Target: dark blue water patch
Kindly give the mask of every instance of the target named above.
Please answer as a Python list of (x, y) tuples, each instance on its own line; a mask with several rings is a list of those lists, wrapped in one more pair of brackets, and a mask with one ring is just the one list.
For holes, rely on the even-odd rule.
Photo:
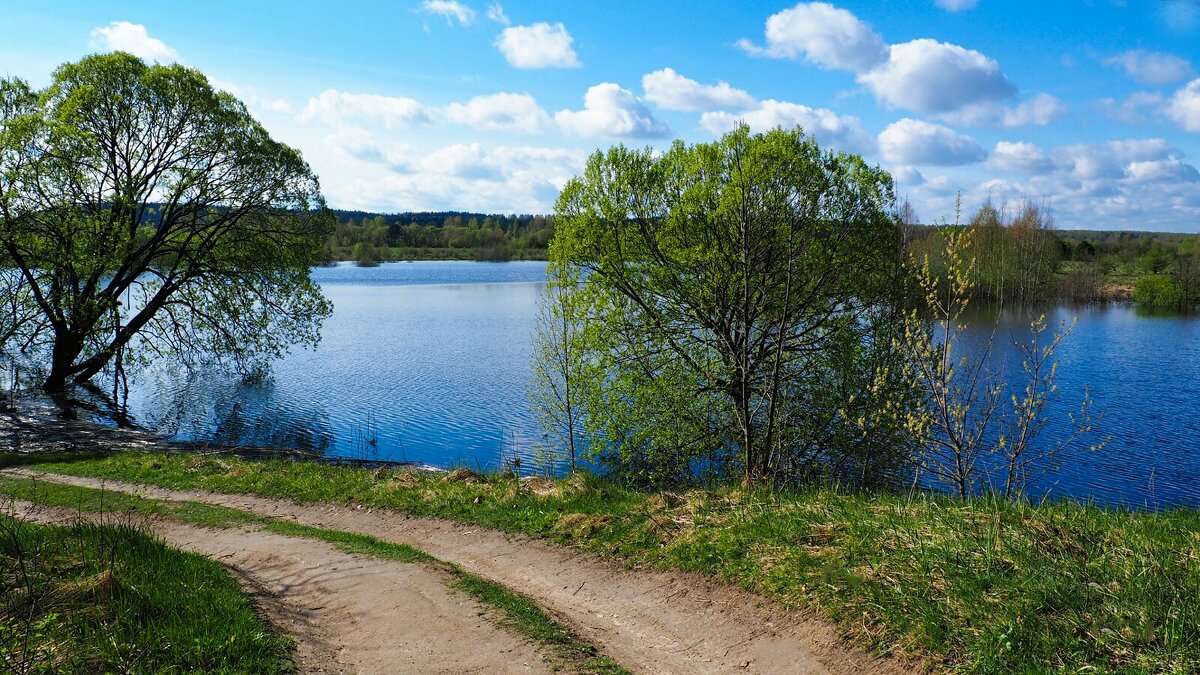
[[(1045, 411), (1049, 421), (1040, 441), (1040, 447), (1064, 441), (1073, 429), (1068, 414), (1077, 414), (1085, 392), (1092, 400), (1092, 411), (1099, 416), (1092, 431), (1076, 445), (1082, 449), (1062, 455), (1056, 469), (1030, 486), (1030, 496), (1036, 499), (1066, 497), (1104, 504), (1156, 509), (1177, 506), (1200, 506), (1200, 350), (1200, 317), (1182, 314), (1147, 314), (1128, 304), (1088, 304), (1000, 310), (984, 308), (971, 314), (961, 348), (968, 353), (979, 349), (994, 334), (991, 362), (1013, 393), (1020, 395), (1026, 382), (1020, 353), (1011, 346), (1015, 342), (1028, 343), (1031, 337), (1030, 323), (1044, 313), (1051, 330), (1076, 323), (1055, 354), (1059, 362), (1056, 378), (1058, 397)], [(1105, 447), (1092, 453), (1085, 447), (1103, 441)]]
[[(443, 467), (462, 465), (494, 470), (520, 457), (523, 470), (554, 464), (539, 453), (542, 437), (528, 403), (533, 328), (545, 279), (546, 263), (412, 262), (362, 268), (345, 264), (313, 271), (335, 308), (316, 351), (296, 351), (277, 363), (270, 379), (252, 383), (215, 373), (188, 375), (160, 369), (139, 377), (130, 396), (131, 412), (136, 419), (174, 438), (252, 446), (284, 445), (325, 452), (332, 456), (417, 462)], [(1101, 418), (1087, 443), (1109, 438), (1103, 451), (1066, 456), (1061, 467), (1030, 487), (1032, 497), (1069, 498), (1136, 507), (1200, 506), (1200, 332), (1200, 319), (1193, 315), (1146, 316), (1129, 305), (1113, 304), (998, 311), (984, 308), (971, 316), (961, 349), (984, 344), (995, 328), (994, 362), (1019, 392), (1021, 365), (1010, 341), (1029, 339), (1029, 322), (1044, 310), (1051, 325), (1079, 316), (1075, 329), (1059, 349), (1058, 399), (1047, 411), (1051, 419), (1042, 441), (1051, 443), (1067, 434), (1066, 414), (1075, 410), (1086, 386)]]

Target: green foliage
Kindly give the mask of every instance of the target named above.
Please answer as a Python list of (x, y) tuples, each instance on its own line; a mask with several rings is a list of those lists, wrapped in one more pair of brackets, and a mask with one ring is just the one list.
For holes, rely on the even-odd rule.
[[(185, 522), (217, 528), (253, 525), (283, 536), (307, 538), (326, 542), (347, 553), (428, 566), (448, 576), (452, 587), (469, 595), (497, 614), (501, 624), (544, 645), (557, 657), (556, 669), (565, 665), (573, 672), (617, 675), (628, 672), (583, 639), (545, 613), (534, 601), (499, 584), (482, 579), (453, 564), (443, 561), (407, 544), (385, 541), (369, 535), (317, 527), (290, 521), (258, 516), (243, 511), (196, 502), (150, 500), (131, 494), (33, 480), (0, 477), (0, 490), (13, 497), (38, 504), (76, 507), (83, 511), (105, 514), (121, 512), (131, 515), (168, 517)], [(245, 672), (231, 661), (232, 668), (223, 667), (215, 672)], [(44, 619), (34, 627), (43, 630)], [(268, 667), (251, 672), (271, 672)], [(47, 576), (53, 576), (56, 570), (49, 570)]]
[(13, 672), (112, 672), (273, 673), (291, 672), (290, 639), (272, 635), (236, 582), (215, 561), (168, 547), (141, 530), (125, 525), (38, 526), (0, 515), (0, 578), (4, 599), (0, 606), (0, 657)]
[(499, 261), (515, 259), (545, 259), (548, 243), (553, 235), (553, 221), (546, 216), (522, 215), (517, 216), (453, 213), (412, 213), (385, 215), (362, 212), (335, 211), (339, 221), (326, 241), (323, 256), (326, 261), (349, 260), (363, 262), (363, 251), (373, 252), (368, 264), (375, 262), (420, 259), (445, 259)]
[(46, 387), (57, 390), (69, 381), (86, 382), (111, 364), (170, 355), (192, 365), (226, 363), (246, 372), (258, 370), (293, 343), (316, 344), (321, 321), (332, 310), (308, 275), (331, 225), (316, 179), (297, 151), (273, 140), (234, 97), (214, 89), (200, 72), (177, 65), (149, 65), (129, 54), (94, 55), (59, 67), (47, 89), (35, 93), (19, 80), (0, 80), (0, 233), (4, 262), (20, 273), (11, 314), (18, 329), (7, 332), (4, 349), (18, 344), (47, 362)]
[(1036, 504), (980, 499), (967, 502), (941, 496), (849, 493), (826, 489), (769, 492), (727, 488), (677, 493), (641, 493), (583, 474), (532, 490), (512, 476), (495, 476), (478, 483), (446, 482), (441, 476), (403, 471), (375, 474), (369, 470), (293, 461), (252, 461), (179, 455), (123, 454), (100, 459), (7, 458), (58, 472), (142, 482), (166, 487), (252, 493), (289, 499), (390, 508), (417, 515), (442, 517), (548, 538), (642, 566), (693, 571), (758, 592), (789, 607), (815, 607), (833, 617), (854, 639), (883, 651), (925, 658), (955, 673), (1104, 672), (1187, 673), (1200, 668), (1200, 603), (1200, 515), (1193, 509), (1151, 514), (1065, 503)]
[(577, 337), (584, 365), (578, 379), (591, 451), (619, 474), (631, 480), (660, 484), (686, 480), (705, 470), (724, 476), (742, 472), (749, 480), (796, 479), (846, 466), (856, 480), (900, 439), (890, 413), (904, 390), (886, 335), (900, 324), (894, 294), (901, 276), (899, 227), (890, 214), (894, 201), (890, 176), (856, 156), (825, 152), (799, 130), (753, 135), (744, 126), (713, 143), (688, 146), (678, 142), (664, 154), (618, 146), (592, 155), (583, 175), (568, 183), (558, 201), (551, 264), (583, 270), (582, 281), (568, 288), (583, 326)]
[(1139, 305), (1162, 308), (1178, 308), (1182, 306), (1184, 301), (1184, 295), (1182, 287), (1173, 276), (1165, 275), (1152, 275), (1139, 278), (1135, 284), (1135, 300)]

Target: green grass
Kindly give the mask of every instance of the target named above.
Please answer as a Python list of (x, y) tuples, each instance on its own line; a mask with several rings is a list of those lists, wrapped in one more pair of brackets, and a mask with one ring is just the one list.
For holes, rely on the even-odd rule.
[(170, 548), (138, 528), (120, 524), (78, 524), (65, 527), (36, 525), (0, 515), (0, 655), (8, 672), (53, 672), (218, 673), (277, 673), (293, 671), (290, 639), (271, 634), (238, 585), (220, 565), (203, 557)]
[(326, 542), (345, 552), (408, 563), (418, 563), (436, 568), (450, 576), (452, 587), (469, 595), (496, 613), (499, 623), (544, 645), (557, 660), (556, 666), (576, 672), (618, 675), (627, 671), (546, 614), (535, 602), (500, 585), (480, 578), (409, 545), (384, 541), (372, 536), (311, 526), (259, 516), (234, 509), (195, 502), (155, 500), (123, 493), (18, 478), (0, 477), (0, 492), (12, 498), (44, 505), (76, 508), (82, 511), (109, 513), (119, 512), (147, 517), (156, 515), (207, 527), (226, 527), (253, 525), (283, 536), (309, 538)]
[(695, 571), (762, 594), (791, 607), (815, 606), (834, 618), (847, 634), (880, 652), (914, 656), (958, 672), (1111, 672), (1188, 673), (1200, 670), (1200, 516), (1188, 508), (1164, 513), (1140, 513), (1067, 503), (1032, 505), (979, 500), (967, 503), (947, 497), (847, 494), (823, 488), (775, 495), (730, 489), (646, 495), (585, 475), (558, 482), (458, 475), (461, 480), (400, 470), (375, 471), (288, 460), (255, 461), (182, 455), (121, 454), (102, 458), (42, 458), (31, 466), (63, 473), (115, 478), (175, 488), (194, 488), (282, 497), (300, 501), (366, 505), (469, 522), (546, 538), (614, 557), (631, 565)]

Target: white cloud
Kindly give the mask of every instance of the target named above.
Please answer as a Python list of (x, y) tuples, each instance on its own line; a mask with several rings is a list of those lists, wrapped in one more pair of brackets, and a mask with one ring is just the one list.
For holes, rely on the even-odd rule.
[(427, 173), (475, 180), (498, 181), (503, 180), (503, 172), (495, 162), (485, 155), (479, 142), (470, 144), (456, 144), (442, 148), (428, 155), (419, 162), (420, 170)]
[(1027, 142), (1010, 142), (1002, 141), (997, 143), (987, 162), (988, 167), (1004, 171), (1033, 174), (1041, 174), (1054, 170), (1055, 162), (1038, 146)]
[(905, 165), (901, 165), (892, 168), (890, 172), (898, 185), (903, 187), (910, 188), (916, 187), (925, 183), (925, 177), (917, 168)]
[(1156, 160), (1130, 163), (1126, 168), (1128, 181), (1132, 183), (1163, 183), (1200, 182), (1200, 172), (1193, 166), (1177, 158), (1169, 158), (1164, 160)]
[(947, 127), (908, 118), (904, 118), (888, 126), (879, 136), (878, 142), (884, 158), (893, 163), (907, 165), (960, 165), (978, 162), (986, 157), (986, 153), (975, 139), (957, 132)]
[(356, 127), (343, 127), (323, 139), (325, 145), (340, 155), (370, 165), (379, 166), (396, 173), (409, 173), (414, 170), (409, 160), (411, 148), (406, 145), (398, 145), (385, 148), (370, 131)]
[(745, 109), (754, 106), (756, 102), (753, 96), (722, 81), (714, 85), (703, 85), (679, 74), (669, 67), (643, 75), (642, 82), (645, 98), (666, 110), (683, 111), (707, 111), (721, 109)]
[(329, 89), (310, 99), (299, 117), (301, 122), (318, 121), (335, 126), (343, 125), (350, 120), (365, 121), (380, 124), (386, 128), (402, 127), (431, 122), (431, 111), (413, 99), (369, 94), (356, 94)]
[(1106, 116), (1114, 120), (1129, 124), (1145, 123), (1165, 110), (1166, 100), (1161, 94), (1154, 92), (1138, 91), (1130, 94), (1125, 98), (1119, 101), (1110, 97), (1099, 99), (1097, 103)]
[(475, 11), (456, 0), (424, 0), (422, 4), (422, 10), (431, 14), (443, 16), (449, 26), (456, 20), (460, 25), (465, 26), (471, 24), (475, 17)]
[(364, 142), (355, 157), (341, 152), (337, 170), (325, 170), (322, 175), (330, 175), (322, 184), (330, 202), (344, 208), (384, 211), (428, 210), (433, 211), (455, 209), (496, 213), (547, 213), (552, 211), (559, 192), (568, 180), (582, 171), (587, 153), (577, 150), (530, 147), (487, 147), (480, 144), (457, 144), (435, 149), (423, 155), (416, 154), (407, 146), (399, 144), (385, 147)]
[(974, 8), (978, 4), (978, 0), (934, 0), (936, 5), (948, 11), (956, 13)]
[[(1163, 138), (1119, 140), (1092, 144), (1077, 144), (1044, 150), (1028, 143), (999, 143), (988, 161), (988, 166), (1024, 175), (1018, 180), (992, 178), (963, 185), (964, 217), (969, 218), (979, 203), (988, 198), (1012, 199), (1051, 197), (1057, 226), (1066, 228), (1155, 230), (1160, 231), (1193, 231), (1200, 218), (1200, 172)], [(954, 192), (947, 194), (938, 189), (933, 178), (911, 189), (909, 195), (919, 212), (938, 218), (953, 216)]]
[(1166, 113), (1184, 130), (1192, 132), (1200, 132), (1200, 78), (1193, 80), (1175, 93), (1171, 99), (1166, 109)]
[(1138, 49), (1124, 52), (1104, 60), (1105, 65), (1115, 65), (1120, 67), (1132, 78), (1143, 85), (1165, 85), (1180, 81), (1192, 75), (1194, 71), (1190, 63), (1185, 59), (1165, 53), (1148, 51)]
[(476, 97), (464, 104), (454, 103), (445, 108), (445, 115), (450, 121), (483, 130), (502, 131), (531, 134), (540, 133), (550, 125), (550, 118), (533, 97), (527, 94), (498, 93), (491, 95)]
[(295, 110), (291, 103), (286, 99), (265, 95), (256, 88), (241, 86), (215, 78), (210, 77), (209, 82), (215, 88), (226, 91), (241, 100), (254, 115), (260, 115), (265, 112), (281, 114), (290, 116), (295, 115)]
[(510, 64), (517, 68), (527, 69), (550, 68), (572, 68), (581, 66), (572, 45), (573, 39), (562, 23), (551, 24), (542, 22), (527, 26), (513, 26), (505, 28), (495, 43)]
[(584, 109), (579, 111), (563, 110), (555, 113), (555, 120), (565, 131), (583, 136), (590, 136), (635, 138), (664, 136), (670, 132), (668, 126), (653, 116), (633, 93), (612, 83), (602, 83), (589, 88), (584, 97)]
[[(925, 38), (888, 46), (880, 35), (850, 12), (823, 2), (799, 3), (770, 17), (766, 24), (766, 47), (742, 39), (738, 44), (744, 50), (755, 55), (783, 58), (802, 56), (823, 67), (847, 70), (856, 73), (858, 81), (869, 89), (879, 101), (892, 108), (902, 108), (930, 115), (944, 114), (961, 110), (967, 106), (980, 106), (973, 115), (994, 118), (996, 124), (1013, 126), (1044, 121), (1061, 114), (1061, 103), (1046, 94), (1009, 111), (997, 107), (999, 102), (1016, 96), (1017, 88), (1001, 71), (997, 62), (981, 53), (958, 45)], [(942, 3), (949, 10), (965, 9), (973, 3), (957, 1)]]
[(852, 13), (823, 2), (799, 3), (769, 17), (765, 27), (766, 47), (760, 47), (745, 39), (738, 42), (739, 46), (748, 53), (781, 58), (793, 58), (801, 55), (823, 67), (865, 72), (885, 61), (888, 56), (887, 48), (881, 37)]
[(1008, 106), (998, 102), (970, 103), (950, 112), (939, 115), (942, 120), (952, 123), (973, 126), (992, 126), (1010, 128), (1033, 125), (1044, 126), (1064, 116), (1067, 111), (1066, 105), (1059, 98), (1043, 93), (1015, 106)]
[(740, 122), (744, 122), (756, 131), (766, 131), (776, 127), (791, 128), (799, 125), (808, 133), (814, 136), (821, 145), (855, 153), (870, 153), (875, 147), (874, 140), (862, 127), (857, 117), (841, 116), (828, 109), (816, 109), (806, 106), (772, 99), (763, 101), (758, 107), (742, 113), (720, 112), (709, 112), (701, 115), (700, 125), (715, 136), (733, 130)]
[(976, 51), (930, 39), (918, 39), (906, 43), (891, 45), (888, 62), (858, 77), (859, 81), (869, 87), (876, 97), (890, 107), (903, 108), (929, 114), (952, 112), (969, 104), (987, 103), (1009, 98), (1016, 94), (1016, 87), (1000, 70), (997, 62)]
[(511, 23), (504, 11), (503, 7), (500, 2), (494, 2), (489, 5), (487, 12), (488, 19), (496, 23), (507, 26)]
[(170, 62), (180, 61), (180, 56), (178, 52), (161, 41), (150, 36), (144, 25), (120, 21), (115, 21), (105, 27), (97, 27), (90, 31), (90, 48), (102, 51), (123, 51), (149, 61)]

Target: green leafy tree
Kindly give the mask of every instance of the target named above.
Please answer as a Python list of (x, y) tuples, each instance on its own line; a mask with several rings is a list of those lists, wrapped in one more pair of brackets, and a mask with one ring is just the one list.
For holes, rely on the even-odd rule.
[(315, 176), (297, 151), (272, 139), (234, 96), (214, 90), (202, 73), (179, 65), (151, 65), (119, 51), (60, 66), (48, 88), (36, 92), (17, 79), (0, 80), (0, 246), (6, 265), (20, 273), (22, 305), (30, 314), (3, 345), (45, 357), (45, 388), (57, 391), (71, 382), (85, 383), (125, 357), (142, 358), (170, 354), (190, 365), (222, 363), (247, 371), (260, 368), (293, 343), (316, 344), (321, 322), (332, 309), (309, 278), (309, 267), (317, 258), (332, 225)]
[(583, 175), (569, 182), (559, 198), (551, 259), (586, 272), (578, 300), (596, 329), (588, 335), (584, 403), (593, 448), (653, 473), (656, 480), (687, 474), (695, 465), (741, 471), (750, 482), (811, 470), (838, 434), (864, 439), (883, 438), (861, 428), (875, 423), (866, 415), (849, 416), (831, 391), (840, 380), (853, 390), (855, 406), (890, 409), (879, 401), (894, 391), (871, 383), (894, 380), (901, 367), (888, 368), (890, 340), (873, 340), (896, 315), (891, 309), (901, 250), (890, 175), (855, 156), (823, 151), (799, 129), (752, 135), (745, 125), (713, 143), (688, 146), (678, 141), (666, 153), (617, 147), (593, 154)]

